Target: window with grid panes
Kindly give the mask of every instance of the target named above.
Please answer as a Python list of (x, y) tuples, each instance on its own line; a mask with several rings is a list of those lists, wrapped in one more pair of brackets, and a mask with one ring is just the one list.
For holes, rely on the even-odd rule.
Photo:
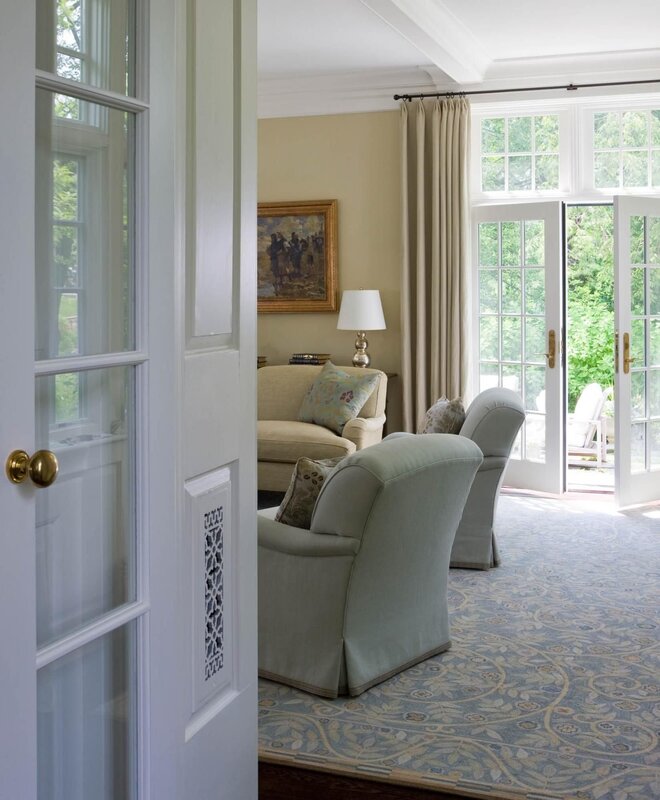
[(646, 109), (648, 110), (604, 111), (595, 112), (592, 117), (593, 151), (593, 187), (597, 189), (660, 188), (660, 109)]
[(560, 178), (559, 133), (559, 116), (555, 114), (487, 117), (481, 120), (481, 184), (482, 192), (508, 192), (558, 190)]

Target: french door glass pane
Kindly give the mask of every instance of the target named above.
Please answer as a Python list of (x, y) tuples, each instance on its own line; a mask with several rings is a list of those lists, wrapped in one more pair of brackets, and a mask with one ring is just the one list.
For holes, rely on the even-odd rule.
[(521, 263), (521, 251), (520, 222), (501, 222), (502, 249), (502, 265), (519, 267)]
[(87, 122), (59, 118), (57, 114), (58, 96), (44, 90), (37, 90), (36, 251), (36, 358), (40, 360), (75, 355), (91, 355), (135, 349), (134, 318), (134, 258), (135, 240), (134, 185), (135, 115), (93, 103), (81, 102)]
[(482, 270), (480, 274), (480, 290), (479, 294), (480, 300), (480, 313), (487, 313), (496, 314), (499, 310), (499, 282), (497, 270)]
[(650, 314), (660, 316), (660, 268), (649, 269), (649, 283), (650, 305)]
[(133, 95), (135, 91), (135, 0), (37, 0), (37, 68), (65, 78), (119, 93)]
[(630, 217), (630, 259), (631, 263), (636, 265), (645, 263), (645, 217), (636, 215)]
[(521, 309), (521, 271), (519, 267), (516, 269), (504, 269), (501, 271), (502, 283), (502, 314), (512, 313), (511, 314), (519, 313)]
[(631, 473), (640, 473), (645, 471), (646, 431), (646, 427), (644, 423), (632, 423), (631, 428), (630, 456), (631, 458)]
[(524, 247), (525, 259), (525, 266), (544, 266), (545, 238), (544, 220), (526, 220), (524, 224), (524, 235), (525, 243)]
[(543, 363), (544, 359), (545, 333), (545, 319), (542, 317), (528, 317), (525, 318), (525, 358), (527, 362)]
[(646, 415), (646, 394), (645, 375), (643, 371), (631, 372), (631, 417), (634, 419), (644, 418)]
[(39, 671), (37, 679), (38, 739), (38, 799), (44, 800), (131, 800), (137, 796), (136, 765), (136, 681), (137, 667), (136, 644), (136, 624), (132, 622), (51, 663)]
[(532, 315), (545, 315), (545, 273), (543, 269), (533, 269), (529, 268), (524, 271), (525, 293), (525, 313)]
[(517, 316), (506, 316), (502, 318), (502, 337), (501, 356), (503, 361), (520, 363), (522, 354), (521, 317)]
[[(57, 480), (49, 489), (36, 495), (37, 609), (37, 640), (40, 647), (97, 619), (112, 610), (135, 599), (135, 474), (134, 367), (115, 367), (36, 378), (37, 448), (50, 449), (57, 455), (60, 467)], [(56, 409), (63, 401), (69, 409), (77, 409), (78, 417), (63, 425), (57, 420)], [(57, 394), (68, 392), (64, 401)]]
[(649, 218), (648, 235), (648, 263), (654, 265), (660, 265), (660, 218), (654, 217)]
[(479, 226), (479, 266), (484, 267), (490, 266), (495, 267), (500, 265), (499, 250), (499, 227), (498, 223), (481, 223)]
[(651, 422), (649, 426), (650, 452), (649, 458), (650, 462), (650, 467), (653, 469), (660, 469), (660, 420), (656, 420)]
[(630, 310), (632, 315), (643, 315), (645, 307), (645, 272), (644, 268), (636, 267), (631, 268), (631, 289), (630, 293), (631, 301), (631, 306)]

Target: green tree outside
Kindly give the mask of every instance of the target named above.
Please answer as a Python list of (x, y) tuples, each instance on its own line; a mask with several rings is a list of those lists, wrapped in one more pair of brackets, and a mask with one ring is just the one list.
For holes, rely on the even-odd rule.
[(614, 343), (613, 225), (613, 209), (611, 205), (591, 205), (587, 206), (568, 206), (567, 211), (567, 242), (568, 264), (567, 304), (568, 320), (567, 343), (568, 373), (568, 399), (569, 411), (573, 411), (580, 393), (587, 383), (597, 382), (604, 388), (613, 385)]

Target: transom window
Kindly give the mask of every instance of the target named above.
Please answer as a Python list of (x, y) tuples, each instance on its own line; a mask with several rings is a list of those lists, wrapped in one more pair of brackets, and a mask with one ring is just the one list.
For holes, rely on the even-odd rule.
[(492, 202), (511, 198), (592, 197), (599, 200), (615, 193), (660, 192), (660, 101), (657, 94), (648, 97), (576, 98), (560, 103), (555, 100), (505, 103), (472, 103), (472, 161), (471, 192), (475, 202)]
[(560, 185), (559, 116), (554, 114), (541, 114), (522, 116), (500, 116), (486, 117), (481, 120), (481, 191), (486, 192), (505, 192), (558, 190)]
[(660, 187), (660, 109), (612, 111), (600, 111), (593, 114), (593, 181), (595, 189), (641, 188)]

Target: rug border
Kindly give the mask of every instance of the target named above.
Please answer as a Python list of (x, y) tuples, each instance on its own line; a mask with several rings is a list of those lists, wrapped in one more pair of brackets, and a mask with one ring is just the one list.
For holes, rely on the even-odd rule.
[(260, 762), (288, 766), (294, 768), (304, 769), (400, 786), (409, 786), (413, 788), (430, 791), (454, 793), (467, 798), (475, 798), (475, 800), (563, 800), (559, 795), (537, 792), (528, 793), (523, 791), (519, 792), (512, 790), (494, 792), (486, 789), (480, 790), (458, 781), (452, 781), (446, 778), (434, 780), (421, 780), (418, 772), (402, 769), (392, 769), (386, 774), (367, 771), (361, 772), (352, 767), (336, 763), (320, 763), (316, 761), (300, 761), (295, 757), (268, 751), (258, 746), (258, 758)]

